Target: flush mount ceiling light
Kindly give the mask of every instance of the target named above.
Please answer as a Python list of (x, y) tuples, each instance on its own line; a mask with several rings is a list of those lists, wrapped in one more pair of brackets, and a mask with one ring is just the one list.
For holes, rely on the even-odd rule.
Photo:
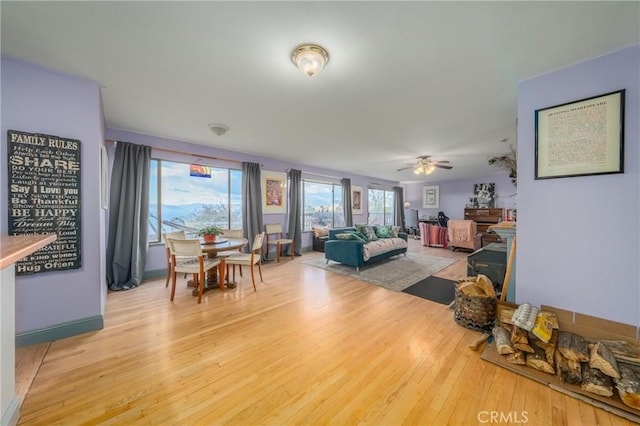
[(208, 126), (211, 131), (218, 136), (223, 136), (229, 129), (229, 127), (223, 124), (215, 123), (210, 123)]
[(327, 51), (319, 45), (311, 44), (302, 44), (295, 48), (292, 53), (292, 62), (306, 75), (311, 77), (321, 71), (328, 61), (329, 57)]

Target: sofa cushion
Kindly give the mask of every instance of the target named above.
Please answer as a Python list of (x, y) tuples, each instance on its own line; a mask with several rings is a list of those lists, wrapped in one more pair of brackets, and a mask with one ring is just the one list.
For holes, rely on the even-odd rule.
[(391, 229), (391, 237), (395, 238), (399, 237), (399, 234), (401, 230), (401, 227), (399, 226), (393, 226)]
[(372, 241), (364, 245), (363, 255), (363, 259), (366, 263), (370, 258), (383, 253), (402, 248), (408, 248), (408, 242), (401, 238), (383, 238), (375, 241)]

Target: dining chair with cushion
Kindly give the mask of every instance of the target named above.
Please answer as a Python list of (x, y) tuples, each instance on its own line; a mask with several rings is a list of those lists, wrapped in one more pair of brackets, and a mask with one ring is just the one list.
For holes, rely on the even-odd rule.
[[(293, 239), (285, 238), (284, 239), (282, 225), (280, 224), (266, 224), (265, 227), (266, 235), (267, 251), (266, 255), (268, 258), (269, 250), (269, 246), (276, 245), (277, 261), (279, 264), (282, 248), (282, 246), (289, 244), (290, 246), (290, 250), (292, 261), (294, 257), (294, 243)], [(270, 237), (274, 237), (274, 239), (270, 239)]]
[(257, 292), (255, 282), (254, 265), (258, 266), (261, 282), (263, 282), (261, 267), (262, 249), (265, 236), (265, 231), (255, 236), (250, 253), (240, 253), (227, 257), (225, 261), (227, 265), (233, 265), (233, 278), (235, 281), (235, 265), (243, 266), (241, 265), (251, 266), (251, 277), (254, 290)]
[[(243, 233), (244, 233), (243, 229), (226, 229), (219, 235), (222, 237), (239, 238), (243, 238)], [(237, 250), (232, 250), (222, 251), (217, 253), (217, 257), (228, 257), (242, 252), (242, 248), (238, 248)], [(227, 265), (227, 277), (229, 274), (229, 268)], [(242, 276), (242, 269), (240, 265), (240, 276)]]
[[(187, 239), (183, 240), (177, 239), (168, 239), (170, 248), (172, 264), (172, 278), (171, 301), (173, 301), (176, 287), (176, 278), (177, 272), (181, 272), (193, 274), (194, 284), (198, 291), (198, 303), (201, 303), (202, 296), (206, 279), (206, 273), (210, 270), (220, 265), (223, 259), (219, 258), (208, 258), (203, 252), (199, 240), (195, 239)], [(224, 268), (220, 268), (220, 282), (223, 283), (224, 279)]]
[(185, 231), (181, 230), (180, 231), (170, 232), (162, 234), (165, 245), (166, 256), (167, 264), (167, 271), (165, 287), (168, 287), (169, 281), (172, 275), (172, 264), (171, 260), (170, 249), (168, 239), (177, 239), (182, 240), (186, 239)]

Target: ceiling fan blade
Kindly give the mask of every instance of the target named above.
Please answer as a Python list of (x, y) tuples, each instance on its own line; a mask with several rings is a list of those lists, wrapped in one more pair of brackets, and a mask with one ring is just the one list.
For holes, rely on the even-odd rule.
[(433, 165), (438, 168), (445, 169), (451, 169), (454, 167), (450, 166), (441, 164), (434, 163)]
[(413, 165), (412, 165), (408, 167), (404, 167), (396, 170), (399, 171), (406, 170), (411, 168), (415, 166)]
[(434, 163), (450, 163), (450, 161), (446, 160), (442, 160), (438, 161), (434, 161)]

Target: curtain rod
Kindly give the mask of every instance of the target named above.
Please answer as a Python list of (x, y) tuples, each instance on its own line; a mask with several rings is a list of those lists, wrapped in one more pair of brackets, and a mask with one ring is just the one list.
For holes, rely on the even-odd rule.
[[(341, 180), (343, 178), (333, 176), (320, 174), (311, 172), (306, 172), (308, 171), (301, 170), (302, 173), (315, 176), (328, 178)], [(288, 172), (293, 169), (287, 169), (287, 173)]]
[[(174, 150), (166, 149), (162, 148), (152, 147), (152, 150), (168, 153), (176, 154), (181, 155), (187, 155), (199, 158), (203, 158), (222, 161), (238, 163), (242, 163), (242, 161), (217, 157), (190, 153)], [(110, 143), (117, 144), (117, 140), (106, 139), (105, 142)]]

